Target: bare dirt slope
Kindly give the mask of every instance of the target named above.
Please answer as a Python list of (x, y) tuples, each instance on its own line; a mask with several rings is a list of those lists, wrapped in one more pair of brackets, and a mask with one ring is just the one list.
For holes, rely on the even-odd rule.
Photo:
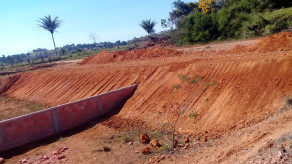
[[(226, 140), (221, 138), (231, 133), (239, 132), (243, 129), (255, 126), (276, 114), (283, 105), (285, 96), (292, 95), (292, 49), (291, 32), (277, 34), (260, 40), (253, 45), (245, 47), (238, 46), (230, 50), (214, 50), (190, 52), (186, 52), (158, 47), (126, 52), (102, 53), (83, 60), (79, 65), (60, 68), (50, 68), (24, 73), (20, 77), (4, 94), (17, 99), (23, 99), (49, 105), (57, 105), (133, 84), (139, 84), (138, 88), (134, 95), (125, 105), (120, 113), (101, 124), (114, 129), (137, 128), (159, 129), (166, 124), (171, 127), (177, 115), (180, 111), (188, 95), (183, 89), (174, 92), (173, 86), (180, 83), (178, 74), (187, 75), (195, 79), (202, 80), (187, 89), (192, 93), (196, 93), (190, 102), (190, 107), (177, 123), (181, 133), (190, 134), (198, 139), (205, 138), (212, 140), (219, 139), (217, 147), (223, 146), (235, 152), (222, 151), (220, 157), (208, 156), (206, 162), (213, 158), (222, 162), (231, 160), (231, 156), (242, 150), (234, 149), (234, 145), (229, 147), (225, 145)], [(236, 135), (233, 142), (240, 145), (241, 141)], [(190, 119), (190, 113), (196, 113), (196, 119)], [(203, 146), (202, 149), (206, 151), (217, 151)], [(199, 157), (189, 157), (190, 160), (194, 158), (200, 161)], [(257, 132), (249, 132), (257, 137)], [(291, 125), (290, 115), (287, 124)], [(252, 137), (247, 143), (253, 142)], [(93, 135), (94, 130), (90, 130)]]

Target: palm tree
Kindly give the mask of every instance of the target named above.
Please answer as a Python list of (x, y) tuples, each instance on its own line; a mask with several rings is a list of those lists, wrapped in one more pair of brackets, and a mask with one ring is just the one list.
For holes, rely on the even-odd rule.
[(58, 57), (57, 53), (57, 50), (55, 44), (54, 37), (53, 35), (56, 29), (60, 27), (62, 23), (62, 21), (57, 18), (59, 17), (55, 17), (52, 21), (50, 14), (49, 16), (45, 16), (44, 18), (39, 18), (41, 19), (37, 21), (40, 23), (39, 26), (40, 27), (44, 29), (49, 31), (51, 33), (52, 37), (55, 50), (56, 57), (57, 55)]
[(147, 19), (145, 20), (143, 20), (140, 25), (148, 34), (148, 35), (153, 34), (155, 33), (155, 29), (154, 28), (156, 24), (156, 22), (151, 20), (150, 18), (149, 20)]

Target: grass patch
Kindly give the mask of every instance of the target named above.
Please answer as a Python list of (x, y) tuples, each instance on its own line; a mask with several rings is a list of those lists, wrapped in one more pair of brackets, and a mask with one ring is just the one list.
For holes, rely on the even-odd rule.
[(59, 141), (63, 142), (64, 141), (67, 139), (63, 137), (59, 137), (58, 140)]
[[(0, 96), (0, 104), (1, 106), (0, 111), (2, 112), (0, 118), (0, 120), (4, 120), (16, 117), (27, 114), (42, 110), (48, 108), (48, 106), (43, 105), (43, 104), (21, 100), (14, 99), (10, 97)], [(3, 107), (2, 105), (3, 103)]]
[(215, 86), (217, 83), (216, 79), (214, 82), (213, 80), (210, 84), (210, 86)]
[(178, 84), (176, 85), (174, 85), (172, 86), (173, 90), (172, 92), (175, 93), (179, 92), (177, 91), (182, 87)]
[(204, 100), (207, 102), (209, 102), (209, 98), (208, 97)]
[(171, 134), (172, 134), (171, 131), (170, 131), (165, 128), (166, 129), (157, 130), (150, 132), (147, 133), (151, 139), (157, 139), (159, 140), (167, 138), (167, 139), (170, 138)]
[(198, 115), (195, 111), (191, 111), (189, 115), (189, 118), (192, 119), (194, 118), (197, 119)]
[(158, 139), (162, 137), (163, 137), (163, 133), (160, 131), (157, 130), (155, 131), (150, 134), (150, 138), (154, 138)]
[(180, 89), (182, 87), (179, 85), (173, 85), (172, 88), (176, 89)]
[(168, 144), (164, 144), (166, 145), (162, 145), (162, 146), (158, 148), (158, 152), (161, 153), (168, 153), (170, 151), (170, 147), (172, 147)]
[(127, 143), (137, 141), (139, 140), (139, 136), (138, 132), (134, 130), (129, 130), (131, 131), (123, 131), (104, 139), (107, 143), (108, 141), (108, 140), (112, 142), (125, 143)]
[(10, 97), (6, 99), (6, 102), (11, 102), (13, 99)]

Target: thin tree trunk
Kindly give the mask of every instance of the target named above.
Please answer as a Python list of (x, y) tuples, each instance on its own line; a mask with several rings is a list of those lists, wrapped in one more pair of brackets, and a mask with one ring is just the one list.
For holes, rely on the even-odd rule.
[(175, 128), (178, 121), (181, 115), (187, 110), (189, 105), (188, 103), (188, 99), (187, 97), (186, 103), (184, 107), (180, 112), (177, 117), (173, 126), (172, 141), (172, 148), (175, 148), (176, 146), (174, 142), (175, 142)]
[(51, 33), (52, 37), (55, 50), (55, 53), (58, 58), (58, 56), (56, 48), (54, 39), (53, 34), (54, 33)]
[[(186, 89), (187, 95), (187, 96), (184, 108), (181, 110), (179, 114), (178, 114), (173, 126), (172, 139), (172, 148), (175, 148), (175, 131), (176, 125), (180, 117), (189, 107), (189, 100), (191, 100), (195, 95), (197, 90), (195, 90), (191, 96), (190, 91), (190, 87), (185, 86), (184, 88)], [(200, 88), (199, 86), (198, 89)]]

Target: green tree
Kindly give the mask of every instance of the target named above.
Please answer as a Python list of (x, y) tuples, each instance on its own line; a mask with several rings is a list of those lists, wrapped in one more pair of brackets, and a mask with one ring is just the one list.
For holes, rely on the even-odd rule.
[(55, 17), (53, 20), (50, 15), (48, 16), (43, 17), (45, 18), (39, 18), (41, 19), (37, 21), (40, 23), (39, 26), (40, 27), (50, 32), (52, 37), (55, 50), (56, 57), (57, 55), (58, 57), (56, 46), (55, 47), (54, 33), (56, 30), (56, 29), (60, 27), (62, 23), (62, 21), (57, 18), (59, 17)]
[(5, 66), (6, 61), (5, 56), (6, 55), (2, 55), (1, 62), (1, 69), (3, 70)]
[(28, 64), (31, 64), (31, 54), (28, 52), (26, 55)]
[(171, 27), (171, 21), (168, 19), (161, 19), (161, 27), (166, 28)]
[(7, 58), (7, 63), (9, 63), (13, 68), (15, 63), (15, 58), (14, 57), (9, 55)]
[(169, 21), (176, 25), (178, 24), (183, 17), (188, 15), (189, 14), (193, 11), (197, 9), (198, 9), (198, 3), (194, 2), (185, 3), (180, 0), (177, 0), (172, 3), (173, 7), (173, 9), (169, 14)]
[(193, 12), (182, 20), (179, 25), (181, 30), (180, 31), (179, 35), (182, 35), (182, 44), (192, 44), (196, 42), (207, 42), (216, 39), (218, 35), (217, 24), (216, 20), (218, 19), (214, 13), (210, 14), (206, 14), (199, 12)]
[(120, 40), (119, 40), (115, 42), (115, 45), (118, 46), (118, 50), (120, 48), (121, 42)]
[(68, 51), (66, 48), (62, 47), (60, 50), (61, 55), (65, 55)]
[(155, 29), (154, 28), (156, 24), (156, 22), (151, 20), (152, 19), (145, 19), (147, 20), (143, 20), (140, 25), (148, 34), (148, 35), (153, 34), (155, 33)]

